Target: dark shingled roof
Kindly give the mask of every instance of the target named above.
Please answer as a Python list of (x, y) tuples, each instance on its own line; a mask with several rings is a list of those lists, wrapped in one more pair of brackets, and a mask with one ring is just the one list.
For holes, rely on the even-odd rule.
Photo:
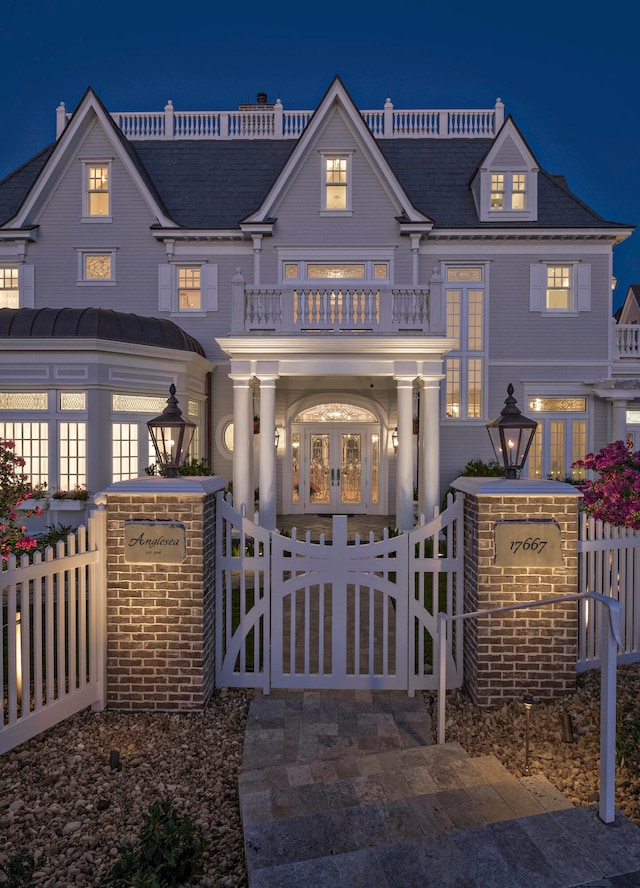
[(50, 145), (3, 179), (0, 183), (0, 224), (3, 224), (14, 216), (17, 212), (42, 169), (48, 160), (55, 147), (55, 143)]
[[(169, 216), (181, 227), (193, 229), (237, 229), (240, 222), (259, 207), (297, 144), (297, 140), (152, 140), (126, 143), (130, 155)], [(489, 139), (380, 139), (377, 144), (415, 207), (435, 222), (434, 229), (549, 228), (613, 228), (623, 224), (604, 220), (571, 192), (563, 176), (553, 176), (541, 169), (538, 179), (538, 219), (534, 222), (519, 221), (479, 222), (469, 183), (493, 142)], [(51, 146), (0, 182), (0, 220), (6, 220), (14, 215), (52, 151)]]
[(175, 349), (204, 355), (204, 350), (198, 341), (169, 320), (142, 316), (101, 308), (64, 308), (16, 309), (2, 308), (0, 312), (0, 339), (17, 338), (37, 338), (48, 339), (63, 338), (98, 339)]
[(140, 141), (132, 143), (137, 155), (172, 219), (182, 227), (206, 229), (236, 229), (240, 221), (257, 209), (273, 184), (295, 145), (297, 140), (232, 140), (226, 141), (204, 140), (200, 141), (178, 140), (174, 141)]

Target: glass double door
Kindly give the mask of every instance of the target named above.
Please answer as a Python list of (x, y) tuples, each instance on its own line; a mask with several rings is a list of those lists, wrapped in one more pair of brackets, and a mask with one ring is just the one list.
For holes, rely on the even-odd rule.
[(378, 486), (379, 436), (377, 432), (366, 428), (358, 429), (337, 428), (329, 429), (325, 428), (303, 428), (292, 431), (293, 487), (292, 505), (294, 510), (333, 513), (367, 513), (378, 503)]

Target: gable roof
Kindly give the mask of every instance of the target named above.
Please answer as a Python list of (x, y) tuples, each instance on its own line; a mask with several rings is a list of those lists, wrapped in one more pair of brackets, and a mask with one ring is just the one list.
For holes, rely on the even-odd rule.
[[(133, 148), (113, 120), (107, 110), (92, 89), (88, 88), (60, 137), (51, 149), (44, 163), (39, 166), (34, 160), (27, 165), (32, 167), (33, 178), (29, 181), (22, 177), (27, 188), (17, 211), (3, 223), (17, 228), (27, 225), (31, 213), (37, 215), (38, 203), (46, 198), (50, 185), (65, 167), (71, 157), (75, 156), (79, 145), (95, 119), (99, 121), (116, 154), (128, 170), (154, 215), (170, 224), (162, 201), (148, 177), (145, 169), (139, 162)], [(0, 186), (0, 206), (2, 202), (2, 182)]]
[[(416, 221), (433, 222), (433, 229), (487, 230), (496, 229), (632, 228), (624, 223), (606, 221), (571, 192), (564, 178), (540, 170), (538, 177), (538, 221), (486, 222), (479, 221), (469, 184), (495, 144), (493, 139), (396, 138), (375, 140), (341, 81), (335, 78), (299, 140), (185, 140), (127, 141), (95, 94), (89, 88), (58, 142), (49, 146), (0, 182), (0, 225), (25, 224), (26, 208), (37, 190), (42, 190), (73, 146), (74, 136), (92, 112), (99, 118), (118, 153), (156, 214), (159, 226), (203, 230), (239, 230), (242, 222), (266, 216), (279, 190), (285, 188), (288, 174), (300, 160), (328, 110), (338, 103), (360, 141), (405, 212), (409, 211)], [(511, 121), (511, 131), (519, 132)]]

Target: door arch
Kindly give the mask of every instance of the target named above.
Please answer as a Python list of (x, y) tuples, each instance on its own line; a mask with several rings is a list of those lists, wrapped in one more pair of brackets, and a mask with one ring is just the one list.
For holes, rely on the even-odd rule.
[(383, 426), (378, 416), (370, 409), (350, 402), (322, 400), (299, 411), (291, 419), (288, 438), (288, 466), (284, 492), (285, 510), (294, 513), (313, 512), (331, 514), (349, 513), (370, 514), (384, 514), (381, 465), (382, 453), (381, 444)]

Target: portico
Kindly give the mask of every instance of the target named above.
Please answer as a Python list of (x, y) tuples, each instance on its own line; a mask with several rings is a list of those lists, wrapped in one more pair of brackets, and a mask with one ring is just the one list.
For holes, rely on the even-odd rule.
[[(389, 338), (309, 335), (293, 337), (231, 337), (217, 342), (230, 359), (234, 395), (233, 406), (234, 428), (233, 473), (234, 507), (251, 513), (257, 486), (260, 524), (274, 530), (278, 512), (315, 512), (395, 514), (399, 530), (411, 529), (414, 518), (414, 490), (417, 478), (419, 512), (430, 515), (439, 501), (439, 390), (444, 356), (456, 343), (444, 337)], [(357, 403), (363, 414), (356, 417), (321, 415), (315, 425), (300, 427), (301, 405)], [(300, 493), (301, 478), (308, 495), (311, 460), (322, 463), (309, 503)], [(255, 454), (251, 412), (255, 390), (259, 407), (260, 441)], [(352, 476), (348, 478), (342, 460), (332, 464), (330, 452), (343, 451), (350, 449)], [(420, 424), (414, 437), (414, 386), (418, 391)], [(362, 484), (363, 495), (347, 494), (346, 484)], [(341, 437), (332, 448), (331, 435), (333, 427)], [(328, 490), (317, 492), (324, 476)], [(397, 449), (391, 437), (397, 428)]]

